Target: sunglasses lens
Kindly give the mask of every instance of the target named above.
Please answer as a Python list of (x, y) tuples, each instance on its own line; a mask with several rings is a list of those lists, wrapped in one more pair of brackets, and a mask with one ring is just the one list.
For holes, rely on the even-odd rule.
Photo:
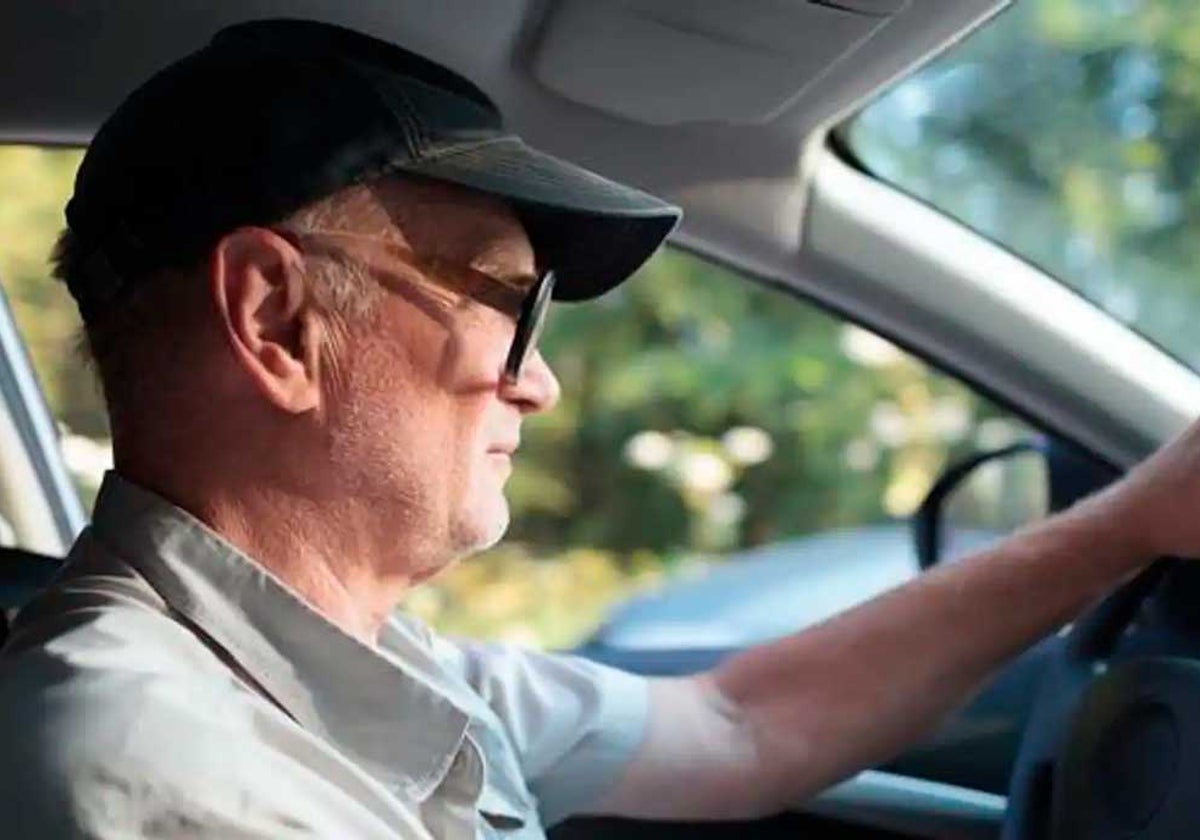
[(522, 367), (536, 347), (543, 330), (551, 301), (555, 278), (553, 272), (548, 271), (531, 290), (523, 306), (505, 368), (506, 378), (511, 382), (516, 382), (519, 378)]

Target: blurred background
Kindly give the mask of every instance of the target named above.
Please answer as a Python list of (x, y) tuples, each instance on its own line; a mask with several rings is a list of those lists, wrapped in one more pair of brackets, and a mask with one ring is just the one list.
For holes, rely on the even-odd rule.
[[(555, 412), (529, 421), (508, 491), (514, 524), (501, 546), (461, 564), (411, 595), (405, 606), (445, 632), (511, 640), (543, 647), (570, 647), (588, 638), (618, 602), (743, 560), (743, 553), (800, 537), (852, 531), (907, 518), (949, 460), (1029, 435), (1021, 421), (879, 337), (772, 287), (669, 247), (630, 282), (597, 302), (554, 309), (542, 346), (563, 385), (563, 401)], [(1026, 0), (839, 128), (835, 139), (847, 157), (1025, 256), (1189, 362), (1200, 363), (1200, 334), (1178, 301), (1194, 296), (1191, 271), (1200, 243), (1200, 198), (1195, 175), (1200, 156), (1200, 18), (1192, 4), (1122, 0)], [(81, 154), (76, 150), (0, 147), (0, 277), (61, 430), (64, 456), (88, 503), (111, 459), (103, 408), (90, 372), (77, 349), (77, 313), (66, 291), (49, 278), (47, 259)], [(1139, 283), (1116, 282), (1134, 273)]]

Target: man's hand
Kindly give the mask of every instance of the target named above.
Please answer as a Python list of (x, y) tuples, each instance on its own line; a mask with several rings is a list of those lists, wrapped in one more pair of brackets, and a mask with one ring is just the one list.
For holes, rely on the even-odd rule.
[(710, 673), (687, 680), (660, 681), (654, 686), (650, 729), (639, 754), (597, 811), (653, 818), (730, 818), (763, 815), (794, 806), (829, 784), (887, 760), (932, 729), (950, 711), (963, 704), (999, 665), (1057, 628), (1160, 555), (1200, 556), (1200, 424), (1195, 425), (1108, 489), (974, 557), (932, 570), (907, 584), (814, 627), (734, 656)]
[(1138, 547), (1140, 554), (1150, 559), (1166, 555), (1200, 559), (1200, 422), (1197, 422), (1128, 473), (1121, 481), (1081, 504), (1097, 506), (1113, 518), (1115, 524), (1127, 533), (1127, 540)]

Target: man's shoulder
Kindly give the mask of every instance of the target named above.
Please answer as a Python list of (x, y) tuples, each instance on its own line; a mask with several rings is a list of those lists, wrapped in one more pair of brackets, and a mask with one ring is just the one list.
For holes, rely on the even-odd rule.
[(118, 576), (115, 581), (85, 574), (58, 582), (26, 607), (14, 625), (14, 632), (0, 656), (0, 775), (5, 811), (18, 813), (18, 823), (41, 834), (60, 832), (71, 837), (80, 825), (124, 825), (121, 808), (136, 816), (151, 800), (175, 797), (197, 779), (210, 780), (236, 776), (240, 744), (246, 743), (263, 712), (199, 640)]
[(121, 673), (183, 678), (194, 675), (222, 673), (219, 662), (190, 630), (172, 618), (150, 586), (128, 567), (115, 561), (99, 564), (95, 558), (85, 557), (71, 560), (54, 583), (25, 606), (16, 616), (8, 639), (0, 653), (0, 688), (21, 676), (31, 677), (47, 663), (59, 663), (53, 672), (40, 673), (46, 679)]
[(234, 676), (196, 636), (159, 607), (144, 582), (128, 571), (116, 568), (68, 570), (66, 574), (27, 605), (15, 619), (11, 634), (0, 655), (0, 729), (7, 744), (13, 739), (44, 739), (41, 743), (68, 750), (106, 749), (135, 730), (145, 732), (157, 725), (187, 726), (193, 731), (206, 725), (228, 727), (240, 719), (233, 711), (245, 705), (246, 692), (239, 687)]

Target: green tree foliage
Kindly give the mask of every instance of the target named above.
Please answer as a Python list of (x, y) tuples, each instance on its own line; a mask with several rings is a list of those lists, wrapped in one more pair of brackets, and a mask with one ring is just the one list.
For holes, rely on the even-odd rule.
[[(945, 459), (947, 441), (965, 440), (971, 422), (982, 417), (978, 402), (954, 383), (933, 376), (918, 362), (880, 342), (884, 356), (873, 366), (854, 359), (843, 346), (850, 334), (842, 322), (817, 308), (680, 251), (666, 251), (630, 282), (595, 304), (559, 307), (544, 344), (563, 384), (563, 403), (553, 414), (529, 422), (532, 475), (520, 470), (513, 481), (513, 499), (518, 511), (514, 536), (539, 545), (586, 544), (622, 551), (647, 548), (662, 552), (746, 546), (832, 527), (878, 520), (887, 516), (886, 488), (904, 458), (923, 451), (928, 467), (920, 482)], [(689, 495), (687, 475), (641, 469), (627, 457), (628, 442), (649, 429), (674, 439), (677, 458), (700, 454), (724, 460), (731, 474), (728, 486)], [(705, 503), (725, 504), (734, 493), (745, 513), (740, 526), (724, 540), (704, 541), (691, 519), (708, 513)], [(737, 427), (763, 431), (772, 451), (763, 462), (740, 467), (721, 439)], [(903, 426), (890, 441), (880, 441), (871, 426), (879, 411), (890, 408)], [(920, 425), (931, 420), (935, 405), (963, 419), (943, 434)], [(856, 442), (876, 449), (860, 472), (847, 467), (846, 451)]]
[(869, 168), (1040, 265), (1125, 322), (1131, 324), (1194, 367), (1200, 366), (1200, 331), (1195, 328), (1200, 301), (1195, 269), (1200, 255), (1200, 8), (1193, 0), (1026, 0), (1016, 3), (995, 22), (914, 77), (900, 84), (851, 123), (844, 137)]
[(49, 257), (54, 240), (63, 225), (63, 208), (82, 154), (78, 151), (0, 146), (0, 279), (28, 348), (48, 400), (59, 418), (81, 433), (99, 437), (107, 436), (107, 425), (98, 389), (78, 352), (78, 314), (65, 287), (49, 280)]

